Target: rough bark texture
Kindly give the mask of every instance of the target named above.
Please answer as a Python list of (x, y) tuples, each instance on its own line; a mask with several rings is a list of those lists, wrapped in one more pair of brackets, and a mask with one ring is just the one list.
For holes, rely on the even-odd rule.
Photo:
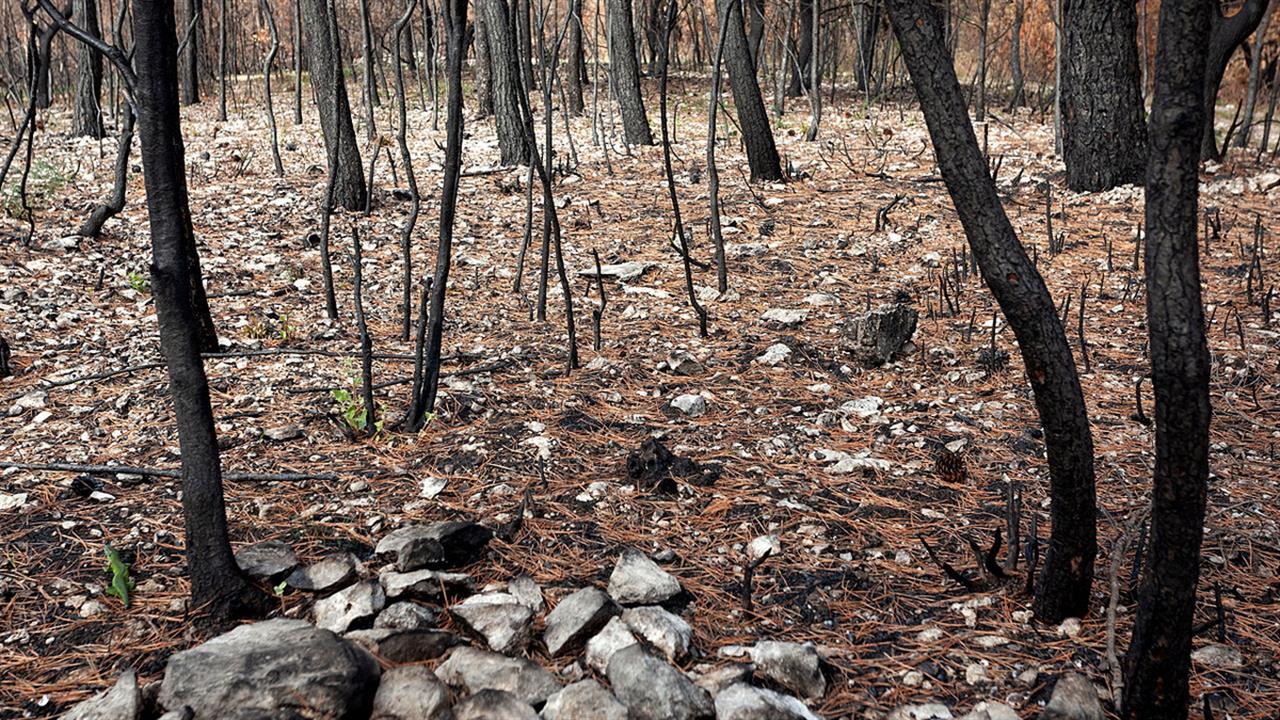
[(506, 0), (478, 0), (481, 9), (485, 15), (484, 24), (489, 43), (490, 73), (493, 111), (496, 124), (502, 165), (515, 165), (524, 163), (529, 157), (520, 111), (519, 96), (521, 90), (517, 52), (517, 43)]
[(1026, 101), (1025, 94), (1025, 82), (1022, 64), (1022, 32), (1025, 16), (1026, 4), (1025, 0), (1014, 0), (1013, 17), (1010, 34), (1010, 64), (1012, 83), (1012, 90), (1008, 109), (1024, 105)]
[(800, 0), (798, 7), (800, 22), (798, 33), (798, 46), (793, 48), (794, 56), (790, 58), (791, 75), (786, 95), (796, 97), (801, 96), (809, 86), (808, 71), (813, 52), (812, 32), (813, 22), (811, 7), (813, 0)]
[(475, 89), (476, 111), (475, 119), (483, 119), (488, 117), (493, 111), (491, 75), (491, 57), (489, 46), (488, 30), (484, 20), (484, 13), (481, 7), (477, 6), (473, 26), (473, 38), (475, 54), (475, 61), (473, 65), (473, 82)]
[(1096, 550), (1096, 532), (1093, 443), (1083, 395), (1069, 344), (1048, 289), (1018, 239), (1002, 207), (966, 111), (964, 98), (946, 47), (944, 18), (930, 0), (888, 0), (887, 8), (926, 120), (940, 170), (983, 277), (1015, 333), (1044, 431), (1050, 476), (1052, 532), (1036, 595), (1035, 612), (1043, 622), (1056, 622), (1067, 617), (1087, 614)]
[(187, 105), (200, 103), (199, 61), (200, 49), (202, 45), (203, 7), (203, 0), (186, 0), (185, 6), (186, 16), (186, 23), (189, 28), (189, 33), (186, 37), (186, 44), (183, 49), (182, 80), (182, 104)]
[(860, 8), (860, 20), (856, 60), (858, 77), (857, 82), (860, 90), (867, 91), (871, 86), (871, 81), (874, 65), (881, 12), (880, 0), (871, 0)]
[(569, 11), (574, 14), (574, 18), (570, 21), (568, 53), (564, 76), (568, 110), (573, 116), (581, 116), (584, 111), (583, 86), (583, 78), (585, 74), (581, 16), (582, 0), (570, 0)]
[(1216, 160), (1221, 158), (1214, 129), (1217, 96), (1223, 75), (1233, 53), (1260, 24), (1268, 5), (1268, 0), (1246, 0), (1236, 13), (1229, 17), (1223, 17), (1220, 7), (1216, 6), (1211, 16), (1204, 76), (1203, 100), (1205, 107), (1205, 121), (1203, 129), (1200, 156), (1202, 160)]
[(748, 37), (748, 45), (753, 68), (758, 69), (761, 49), (763, 45), (763, 41), (765, 26), (765, 0), (750, 0), (750, 33)]
[(653, 145), (653, 140), (640, 92), (640, 82), (636, 56), (635, 34), (633, 29), (631, 0), (608, 0), (606, 12), (608, 27), (610, 51), (609, 65), (615, 93), (624, 127), (627, 143), (641, 145)]
[(1062, 103), (1063, 149), (1068, 188), (1079, 191), (1099, 191), (1123, 184), (1141, 182), (1146, 166), (1146, 137), (1137, 50), (1137, 15), (1134, 3), (1111, 0), (1063, 0), (1064, 34), (1061, 99)]
[(780, 162), (743, 27), (741, 0), (720, 0), (720, 12), (730, 14), (724, 37), (724, 61), (729, 73), (733, 96), (753, 181), (774, 181), (783, 179)]
[(1198, 207), (1198, 151), (1205, 119), (1202, 93), (1207, 39), (1204, 31), (1212, 11), (1210, 0), (1166, 0), (1161, 6), (1151, 125), (1151, 151), (1146, 182), (1146, 274), (1149, 345), (1155, 401), (1156, 453), (1149, 547), (1133, 635), (1127, 656), (1128, 673), (1123, 702), (1124, 717), (1150, 720), (1188, 717), (1188, 676), (1209, 466), (1208, 455), (1210, 409), (1209, 386), (1210, 359), (1205, 338), (1197, 239)]
[(217, 442), (207, 380), (200, 355), (202, 348), (197, 326), (197, 311), (190, 293), (188, 278), (201, 272), (191, 248), (195, 247), (186, 186), (183, 142), (180, 128), (175, 26), (172, 0), (133, 0), (139, 132), (152, 245), (151, 283), (159, 320), (161, 348), (166, 359), (181, 451), (183, 507), (186, 537), (186, 555), (193, 603), (222, 618), (237, 614), (250, 586), (237, 567), (228, 539)]
[(339, 148), (338, 171), (335, 187), (334, 202), (349, 210), (355, 211), (364, 209), (367, 195), (362, 164), (353, 125), (345, 81), (340, 75), (342, 55), (334, 10), (330, 0), (301, 0), (307, 62), (311, 72), (311, 84), (320, 116), (323, 136), (327, 148), (336, 142)]
[(536, 77), (533, 71), (532, 61), (533, 55), (533, 47), (531, 31), (532, 25), (532, 9), (529, 0), (513, 0), (515, 13), (515, 35), (519, 44), (519, 65), (526, 93), (536, 87)]
[[(73, 116), (72, 131), (73, 135), (100, 138), (104, 133), (100, 103), (103, 68), (101, 55), (84, 43), (76, 43), (77, 83)], [(75, 14), (77, 24), (94, 38), (101, 38), (101, 33), (96, 0), (77, 0)]]

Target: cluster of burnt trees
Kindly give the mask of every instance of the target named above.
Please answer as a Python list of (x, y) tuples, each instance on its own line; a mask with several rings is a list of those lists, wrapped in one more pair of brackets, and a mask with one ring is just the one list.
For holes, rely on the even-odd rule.
[[(379, 143), (372, 142), (381, 66), (391, 66), (397, 146), (412, 209), (402, 229), (402, 339), (417, 345), (410, 406), (397, 427), (416, 432), (433, 408), (438, 384), (464, 123), (462, 74), (469, 55), (474, 75), (473, 118), (494, 121), (503, 164), (528, 164), (529, 193), (517, 291), (523, 278), (524, 250), (531, 247), (534, 175), (543, 200), (537, 316), (545, 321), (552, 261), (562, 289), (569, 342), (567, 368), (578, 366), (574, 316), (553, 192), (557, 168), (552, 133), (554, 113), (586, 114), (590, 90), (593, 139), (608, 151), (615, 136), (626, 146), (655, 143), (642, 91), (645, 72), (658, 79), (659, 128), (673, 218), (669, 241), (682, 260), (691, 303), (704, 335), (708, 318), (692, 290), (693, 257), (672, 174), (667, 94), (669, 75), (680, 50), (711, 67), (707, 153), (715, 266), (721, 292), (729, 287), (719, 229), (716, 123), (724, 67), (752, 181), (784, 179), (761, 86), (769, 60), (763, 0), (717, 0), (712, 23), (700, 3), (655, 0), (635, 9), (630, 0), (597, 0), (587, 23), (582, 0), (533, 5), (533, 0), (402, 1), (384, 35), (368, 2), (360, 2), (361, 87), (370, 169), (365, 173), (344, 74), (344, 35), (335, 0), (296, 0), (293, 9), (294, 121), (303, 115), (302, 70), (306, 66), (329, 162), (319, 235), (327, 310), (338, 318), (329, 247), (333, 208), (368, 211)], [(1145, 107), (1135, 8), (1097, 0), (1062, 0), (1059, 105), (1068, 186), (1089, 191), (1137, 181), (1146, 184), (1146, 269), (1151, 371), (1156, 397), (1156, 456), (1149, 560), (1128, 660), (1123, 712), (1127, 718), (1185, 717), (1189, 660), (1208, 472), (1209, 358), (1204, 335), (1196, 238), (1199, 160), (1221, 152), (1212, 121), (1220, 82), (1230, 57), (1266, 18), (1267, 0), (1250, 0), (1228, 17), (1214, 0), (1164, 0), (1161, 4), (1151, 106)], [(1004, 212), (969, 116), (987, 114), (986, 25), (991, 3), (979, 6), (979, 65), (974, 87), (963, 88), (956, 72), (956, 8), (926, 0), (881, 0), (850, 6), (800, 0), (774, 26), (774, 87), (807, 97), (810, 113), (805, 138), (816, 140), (821, 119), (824, 69), (833, 91), (840, 64), (840, 38), (852, 37), (853, 76), (860, 88), (885, 87), (899, 60), (910, 78), (928, 126), (939, 167), (982, 275), (1016, 335), (1045, 434), (1052, 499), (1049, 548), (1035, 588), (1035, 613), (1047, 623), (1088, 613), (1097, 547), (1092, 433), (1074, 357), (1050, 293)], [(0, 185), (24, 145), (29, 167), (38, 110), (49, 102), (51, 38), (61, 32), (76, 42), (75, 132), (99, 136), (106, 130), (101, 103), (105, 62), (121, 98), (113, 111), (119, 138), (116, 184), (110, 199), (94, 209), (82, 232), (93, 236), (123, 206), (133, 134), (139, 137), (152, 245), (151, 276), (181, 446), (188, 563), (194, 601), (219, 619), (261, 611), (265, 596), (241, 575), (230, 553), (213, 416), (201, 355), (218, 349), (188, 205), (180, 105), (200, 100), (204, 0), (187, 0), (182, 23), (171, 0), (134, 0), (115, 9), (106, 39), (94, 0), (27, 0), (19, 6), (25, 22), (25, 111), (0, 173)], [(420, 108), (429, 94), (435, 118), (442, 42), (447, 136), (435, 268), (422, 278), (415, 319), (412, 243), (421, 198), (406, 135), (411, 99), (405, 74), (418, 81)], [(275, 173), (282, 174), (270, 83), (281, 42), (273, 0), (255, 5), (271, 41), (261, 67)], [(361, 336), (366, 424), (374, 426), (369, 344), (361, 296), (359, 237), (355, 237), (355, 318)], [(228, 22), (218, 24), (219, 118), (227, 114)], [(1016, 29), (1026, 5), (1018, 3), (1015, 21), (1011, 106), (1025, 101)], [(1261, 40), (1254, 40), (1246, 123), (1257, 99)], [(540, 95), (543, 131), (540, 143), (529, 96)]]

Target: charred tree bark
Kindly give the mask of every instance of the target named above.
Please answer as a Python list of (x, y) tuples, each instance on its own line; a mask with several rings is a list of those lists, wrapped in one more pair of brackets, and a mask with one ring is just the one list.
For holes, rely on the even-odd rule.
[(270, 0), (260, 0), (260, 5), (268, 28), (270, 43), (268, 52), (263, 61), (263, 77), (265, 102), (270, 138), (270, 144), (274, 170), (277, 177), (285, 175), (279, 149), (277, 124), (275, 119), (271, 80), (271, 75), (274, 61), (279, 49), (279, 34)]
[(582, 0), (570, 0), (569, 9), (573, 16), (569, 30), (569, 39), (565, 89), (567, 94), (568, 111), (574, 116), (580, 116), (584, 113), (583, 80), (585, 74), (581, 14)]
[(787, 91), (787, 95), (791, 97), (799, 97), (809, 88), (808, 72), (813, 53), (813, 29), (812, 0), (799, 0), (800, 29), (799, 30), (798, 45), (794, 50), (794, 56), (790, 59), (791, 75)]
[(514, 20), (519, 50), (519, 65), (524, 84), (527, 93), (537, 87), (537, 81), (533, 71), (532, 61), (533, 55), (533, 44), (531, 32), (532, 24), (532, 15), (531, 0), (514, 0), (513, 10), (516, 14)]
[(748, 46), (753, 68), (758, 70), (760, 61), (760, 54), (762, 49), (765, 26), (765, 0), (750, 0), (750, 32), (748, 36)]
[(520, 70), (517, 54), (517, 43), (506, 0), (478, 0), (481, 9), (485, 15), (485, 29), (489, 41), (490, 75), (493, 107), (502, 165), (515, 165), (525, 163), (529, 157), (529, 149), (526, 143), (520, 109)]
[(1233, 53), (1258, 27), (1267, 9), (1268, 0), (1246, 0), (1239, 10), (1231, 17), (1223, 17), (1220, 5), (1216, 6), (1211, 15), (1208, 45), (1204, 78), (1203, 101), (1205, 105), (1205, 118), (1200, 156), (1202, 160), (1216, 160), (1221, 159), (1214, 128), (1217, 97), (1222, 78)]
[[(37, 29), (38, 37), (36, 65), (35, 86), (36, 107), (40, 109), (48, 109), (52, 103), (51, 81), (52, 67), (52, 44), (54, 39), (59, 31), (58, 25), (52, 24), (41, 29)], [(62, 15), (67, 16), (72, 16), (74, 9), (74, 3)]]
[[(73, 135), (100, 138), (104, 136), (103, 123), (100, 102), (103, 68), (101, 55), (87, 44), (76, 43), (77, 81), (72, 128)], [(77, 23), (92, 37), (100, 39), (101, 33), (96, 0), (76, 0), (75, 15)]]
[(1066, 166), (1068, 187), (1077, 191), (1100, 191), (1123, 184), (1139, 182), (1145, 172), (1146, 138), (1137, 49), (1137, 14), (1133, 3), (1108, 0), (1063, 0), (1064, 42), (1061, 95), (1063, 131), (1063, 153)]
[(218, 59), (219, 103), (217, 119), (224, 122), (227, 120), (227, 49), (227, 0), (219, 0), (219, 36)]
[[(396, 103), (398, 116), (397, 140), (410, 198), (410, 210), (401, 229), (400, 238), (402, 257), (402, 341), (408, 341), (411, 327), (412, 297), (412, 235), (420, 210), (420, 196), (407, 139), (407, 103), (404, 78), (404, 63), (397, 61), (394, 68)], [(407, 0), (405, 11), (393, 27), (396, 57), (399, 59), (403, 37), (407, 35), (412, 36), (411, 20), (418, 0)]]
[(367, 192), (359, 150), (357, 144), (345, 82), (342, 75), (342, 56), (335, 10), (331, 0), (301, 0), (308, 64), (310, 69), (312, 89), (320, 115), (323, 136), (327, 149), (337, 145), (340, 149), (333, 201), (351, 211), (362, 210), (366, 204)]
[(728, 70), (734, 101), (748, 159), (752, 181), (777, 181), (783, 179), (780, 161), (743, 28), (741, 0), (721, 0), (720, 13), (729, 13), (724, 40), (724, 63)]
[(622, 118), (626, 140), (629, 144), (652, 145), (653, 139), (640, 92), (640, 82), (632, 17), (632, 0), (608, 0), (606, 8), (610, 50), (609, 64), (616, 97)]
[[(474, 29), (473, 37), (475, 56), (475, 61), (473, 67), (473, 83), (475, 88), (476, 110), (475, 119), (486, 119), (493, 111), (491, 72), (491, 65), (492, 61), (489, 46), (490, 42), (482, 8), (477, 6), (473, 25)], [(479, 4), (485, 0), (477, 0)]]
[(1255, 40), (1251, 47), (1245, 104), (1242, 112), (1241, 125), (1234, 144), (1241, 148), (1247, 147), (1250, 139), (1260, 83), (1261, 69), (1263, 58), (1263, 47), (1271, 18), (1276, 11), (1277, 4), (1271, 4), (1259, 24), (1254, 34)]
[(1012, 83), (1012, 91), (1009, 103), (1006, 109), (1010, 110), (1016, 107), (1021, 107), (1026, 103), (1025, 92), (1025, 82), (1022, 63), (1022, 31), (1025, 18), (1026, 5), (1025, 0), (1014, 0), (1013, 15), (1010, 38), (1010, 64)]
[(302, 106), (302, 79), (304, 54), (303, 49), (303, 40), (301, 0), (294, 0), (294, 96), (293, 123), (297, 125), (303, 123)]
[(1035, 612), (1044, 623), (1087, 614), (1096, 550), (1096, 534), (1093, 444), (1083, 394), (1067, 337), (1045, 284), (1026, 253), (1004, 211), (965, 108), (964, 98), (946, 45), (944, 18), (931, 0), (887, 0), (890, 18), (926, 120), (938, 165), (984, 279), (1004, 313), (1017, 338), (1044, 432), (1050, 476), (1052, 531), (1044, 568), (1037, 586)]
[(1198, 152), (1206, 119), (1203, 93), (1208, 39), (1204, 31), (1214, 11), (1209, 0), (1167, 0), (1161, 4), (1151, 123), (1151, 150), (1146, 183), (1146, 274), (1149, 346), (1155, 402), (1156, 451), (1149, 549), (1130, 648), (1122, 716), (1142, 720), (1188, 717), (1188, 676), (1209, 468), (1210, 358), (1205, 335), (1198, 253)]
[(136, 118), (130, 105), (126, 101), (123, 105), (123, 113), (114, 171), (114, 183), (111, 197), (106, 201), (96, 205), (78, 231), (79, 235), (87, 237), (98, 237), (107, 220), (122, 211), (126, 200), (130, 156), (135, 126)]
[(182, 105), (188, 105), (200, 103), (199, 55), (202, 44), (203, 8), (203, 0), (185, 0), (186, 21), (189, 29), (183, 49), (182, 80)]
[(179, 114), (175, 24), (172, 2), (164, 0), (134, 0), (133, 7), (138, 122), (152, 247), (151, 284), (158, 315), (161, 347), (167, 364), (181, 450), (183, 511), (186, 537), (185, 553), (194, 606), (201, 607), (219, 620), (258, 613), (266, 599), (241, 573), (233, 556), (228, 535), (218, 447), (207, 380), (201, 360), (202, 341), (198, 327), (200, 310), (192, 299), (190, 278), (200, 276), (188, 201)]
[(881, 7), (880, 0), (871, 0), (861, 6), (857, 53), (857, 78), (858, 88), (864, 92), (870, 89), (875, 60), (877, 42), (881, 20)]

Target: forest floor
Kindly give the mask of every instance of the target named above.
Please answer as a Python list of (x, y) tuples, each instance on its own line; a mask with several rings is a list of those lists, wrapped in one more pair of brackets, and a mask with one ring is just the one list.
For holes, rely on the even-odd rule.
[[(1151, 482), (1153, 428), (1135, 420), (1134, 382), (1145, 372), (1145, 297), (1133, 250), (1143, 202), (1141, 186), (1090, 195), (1065, 190), (1050, 125), (1037, 115), (998, 113), (988, 137), (1007, 211), (1065, 313), (1078, 360), (1081, 288), (1089, 365), (1081, 370), (1096, 443), (1100, 543), (1092, 608), (1079, 631), (1032, 622), (1021, 578), (972, 594), (947, 579), (921, 548), (922, 536), (952, 565), (973, 568), (969, 545), (1004, 527), (1007, 484), (1023, 489), (1023, 531), (1036, 513), (1042, 546), (1048, 532), (1046, 473), (1036, 414), (1013, 339), (977, 274), (962, 269), (964, 238), (936, 169), (922, 120), (912, 106), (882, 105), (869, 113), (845, 94), (825, 108), (819, 143), (802, 142), (807, 104), (795, 99), (775, 130), (790, 182), (749, 187), (735, 132), (718, 149), (731, 291), (717, 298), (714, 271), (694, 269), (696, 289), (709, 311), (710, 338), (699, 338), (678, 255), (669, 242), (672, 219), (658, 145), (603, 156), (586, 117), (571, 121), (579, 165), (556, 185), (583, 367), (566, 374), (563, 302), (552, 271), (547, 323), (530, 321), (537, 275), (526, 274), (523, 295), (511, 291), (526, 211), (521, 169), (476, 173), (462, 178), (445, 335), (446, 373), (437, 414), (421, 433), (353, 438), (332, 391), (358, 382), (351, 282), (351, 228), (364, 240), (365, 307), (376, 353), (402, 355), (399, 227), (409, 208), (380, 156), (372, 215), (335, 217), (332, 249), (341, 319), (325, 319), (319, 252), (306, 239), (317, 230), (325, 160), (314, 109), (298, 127), (278, 103), (285, 177), (275, 177), (259, 105), (233, 108), (230, 122), (214, 122), (215, 102), (183, 110), (191, 202), (214, 317), (230, 356), (207, 360), (225, 471), (336, 473), (337, 480), (226, 483), (234, 544), (276, 538), (291, 542), (305, 561), (340, 547), (367, 558), (376, 539), (399, 524), (460, 516), (502, 524), (527, 507), (523, 528), (471, 570), (480, 584), (530, 573), (554, 599), (606, 575), (621, 545), (674, 552), (670, 568), (692, 594), (695, 643), (708, 662), (722, 646), (766, 638), (816, 642), (836, 669), (836, 686), (814, 710), (828, 718), (875, 717), (902, 703), (939, 700), (962, 712), (984, 698), (1029, 708), (1054, 674), (1075, 667), (1108, 689), (1106, 604), (1117, 542), (1131, 549), (1119, 563), (1118, 650), (1128, 645), (1134, 517), (1146, 508)], [(38, 134), (31, 185), (37, 232), (24, 248), (25, 223), (7, 218), (0, 250), (0, 332), (11, 343), (16, 376), (1, 381), (1, 460), (178, 467), (178, 447), (146, 282), (149, 248), (140, 172), (134, 167), (126, 210), (97, 240), (66, 240), (110, 185), (115, 142), (69, 138), (69, 113), (52, 111)], [(168, 653), (199, 640), (186, 613), (177, 480), (120, 475), (77, 481), (73, 473), (0, 471), (0, 716), (48, 715), (110, 683), (126, 665), (158, 680)], [(1246, 153), (1205, 171), (1202, 205), (1220, 208), (1222, 230), (1202, 254), (1213, 363), (1212, 472), (1197, 623), (1215, 619), (1214, 588), (1220, 589), (1227, 643), (1243, 655), (1240, 667), (1195, 666), (1192, 692), (1239, 719), (1280, 715), (1280, 512), (1276, 444), (1280, 437), (1280, 334), (1263, 319), (1260, 286), (1275, 287), (1280, 174)], [(677, 92), (676, 182), (695, 257), (708, 261), (704, 77)], [(903, 297), (921, 313), (915, 340), (893, 363), (867, 369), (853, 359), (846, 330), (852, 315)], [(434, 265), (444, 134), (415, 103), (409, 122), (424, 207), (413, 242), (414, 286)], [(626, 456), (654, 433), (678, 454), (722, 468), (716, 483), (656, 496), (627, 477)], [(591, 267), (594, 248), (603, 262), (649, 262), (640, 278), (608, 282), (600, 352), (591, 348), (592, 283), (576, 274)], [(106, 540), (125, 552), (139, 585), (130, 610), (101, 595)], [(467, 121), (463, 168), (484, 171), (498, 161), (492, 121)], [(782, 549), (755, 572), (753, 610), (740, 601), (745, 543), (772, 532)], [(406, 410), (407, 386), (398, 383), (376, 393), (382, 415), (395, 422)], [(406, 378), (412, 363), (394, 357), (375, 362), (375, 383)], [(1256, 218), (1266, 230), (1262, 284), (1249, 271)], [(1004, 369), (984, 370), (978, 359), (993, 337), (1013, 357)], [(1053, 228), (1065, 236), (1061, 253), (1049, 253), (1044, 182), (1053, 185)], [(696, 419), (670, 408), (672, 398), (701, 393), (708, 409)], [(769, 308), (803, 310), (804, 320), (788, 328), (761, 319)], [(674, 351), (692, 354), (702, 366), (678, 376), (664, 365)], [(941, 447), (960, 451), (965, 473), (938, 473)], [(777, 342), (793, 352), (775, 367), (754, 360)], [(529, 268), (536, 268), (541, 216), (536, 192)], [(377, 116), (398, 166), (387, 103)], [(305, 598), (287, 593), (279, 602), (294, 613)], [(67, 384), (63, 382), (141, 365), (145, 368)], [(246, 351), (312, 349), (338, 356)], [(1215, 622), (1195, 644), (1217, 640)], [(557, 112), (557, 158), (565, 159)]]

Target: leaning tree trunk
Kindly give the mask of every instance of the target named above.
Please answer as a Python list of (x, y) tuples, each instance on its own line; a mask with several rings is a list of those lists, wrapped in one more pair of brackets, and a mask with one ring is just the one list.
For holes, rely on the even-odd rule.
[(584, 59), (581, 14), (582, 0), (570, 0), (569, 11), (574, 14), (569, 27), (569, 40), (565, 79), (568, 84), (564, 86), (567, 96), (568, 111), (575, 116), (581, 116), (585, 110), (583, 94)]
[(1122, 716), (1142, 720), (1188, 717), (1190, 656), (1209, 468), (1210, 358), (1205, 335), (1197, 241), (1198, 207), (1198, 152), (1205, 120), (1203, 94), (1207, 37), (1204, 30), (1213, 11), (1209, 0), (1166, 0), (1161, 5), (1151, 121), (1151, 147), (1146, 186), (1146, 275), (1149, 347), (1155, 402), (1156, 451), (1149, 549), (1130, 648)]
[[(77, 83), (72, 128), (73, 135), (97, 138), (103, 137), (104, 133), (100, 101), (103, 72), (102, 58), (99, 52), (82, 43), (76, 44), (77, 69)], [(77, 0), (74, 14), (77, 24), (94, 38), (101, 39), (101, 33), (96, 0)]]
[(338, 174), (335, 181), (334, 202), (351, 211), (362, 210), (366, 204), (367, 192), (362, 164), (352, 121), (345, 81), (342, 77), (341, 49), (335, 10), (330, 0), (301, 0), (305, 45), (313, 92), (320, 115), (322, 131), (327, 148), (337, 143), (340, 149), (338, 160)]
[[(489, 47), (488, 31), (484, 19), (485, 14), (480, 6), (475, 11), (473, 40), (475, 53), (475, 60), (473, 64), (473, 83), (475, 90), (476, 111), (475, 119), (486, 119), (493, 111), (491, 72), (491, 57)], [(478, 4), (485, 0), (477, 0)]]
[(502, 165), (515, 165), (524, 163), (529, 157), (529, 149), (526, 142), (518, 95), (521, 91), (519, 63), (516, 50), (517, 42), (506, 0), (478, 0), (485, 17), (484, 22), (486, 34), (489, 42), (490, 76), (493, 109), (497, 131)]
[(203, 0), (186, 0), (185, 5), (187, 26), (185, 32), (186, 43), (183, 49), (182, 82), (182, 104), (187, 105), (200, 103), (199, 61), (203, 21)]
[(1051, 622), (1084, 615), (1088, 609), (1096, 550), (1095, 503), (1093, 444), (1086, 407), (1071, 349), (1050, 294), (1010, 223), (977, 142), (945, 40), (944, 18), (931, 0), (887, 0), (888, 11), (932, 138), (938, 165), (983, 277), (1015, 333), (1044, 431), (1050, 478), (1052, 532), (1033, 607), (1040, 621)]
[(1217, 97), (1222, 79), (1232, 54), (1258, 27), (1267, 9), (1268, 0), (1246, 0), (1239, 10), (1230, 17), (1223, 17), (1220, 8), (1216, 8), (1211, 16), (1204, 80), (1203, 99), (1205, 106), (1205, 119), (1200, 156), (1202, 160), (1221, 160), (1221, 153), (1218, 147), (1214, 129), (1214, 123)]
[(606, 8), (610, 53), (609, 63), (615, 94), (622, 118), (626, 140), (629, 144), (642, 145), (653, 145), (653, 140), (640, 92), (640, 82), (636, 56), (635, 36), (633, 26), (631, 0), (608, 0)]
[(266, 598), (242, 575), (233, 556), (228, 535), (217, 441), (208, 385), (201, 358), (201, 341), (188, 278), (201, 273), (196, 256), (186, 185), (183, 144), (179, 114), (175, 22), (171, 0), (133, 0), (138, 125), (152, 246), (151, 284), (159, 321), (160, 342), (170, 375), (169, 392), (175, 411), (182, 464), (182, 500), (186, 538), (185, 554), (193, 604), (220, 619), (256, 612)]
[(781, 165), (743, 27), (741, 0), (721, 0), (720, 13), (729, 13), (724, 40), (724, 61), (729, 73), (732, 92), (753, 181), (777, 181), (783, 179)]
[(136, 118), (130, 105), (126, 102), (123, 106), (114, 172), (114, 183), (111, 197), (106, 201), (95, 205), (90, 214), (78, 231), (79, 235), (87, 237), (98, 237), (107, 220), (121, 212), (125, 206), (129, 168), (129, 162), (135, 127)]
[(1144, 174), (1146, 155), (1146, 137), (1137, 50), (1137, 14), (1133, 3), (1108, 0), (1062, 0), (1065, 29), (1061, 92), (1063, 133), (1063, 150), (1068, 187), (1077, 191), (1097, 191), (1140, 181)]
[[(59, 28), (55, 23), (39, 31), (37, 58), (36, 57), (35, 84), (36, 106), (40, 109), (48, 109), (52, 103), (51, 81), (52, 67), (52, 45)], [(70, 14), (71, 10), (63, 14)]]

